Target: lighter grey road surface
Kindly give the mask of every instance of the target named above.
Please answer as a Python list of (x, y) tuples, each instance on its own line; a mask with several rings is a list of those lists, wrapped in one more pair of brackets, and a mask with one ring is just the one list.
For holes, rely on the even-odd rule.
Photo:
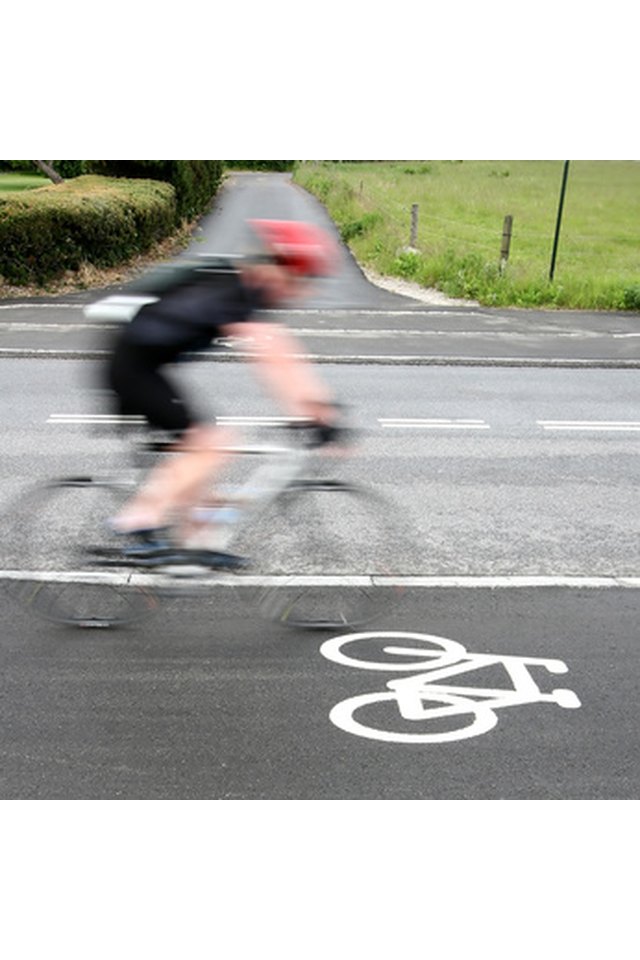
[[(363, 434), (351, 461), (340, 469), (386, 493), (410, 519), (414, 534), (398, 564), (398, 572), (409, 575), (472, 575), (637, 576), (640, 569), (640, 511), (637, 500), (638, 460), (640, 452), (640, 385), (636, 372), (628, 370), (569, 370), (442, 367), (430, 368), (326, 365), (322, 372), (351, 412), (352, 422)], [(2, 480), (0, 497), (5, 501), (27, 481), (48, 475), (103, 471), (121, 465), (126, 450), (114, 440), (96, 436), (91, 418), (106, 411), (101, 394), (95, 392), (99, 367), (93, 362), (5, 360), (0, 415), (6, 446), (0, 469)], [(246, 366), (191, 363), (176, 371), (188, 392), (222, 416), (265, 416), (278, 411), (264, 396)], [(69, 417), (85, 418), (88, 422), (69, 423)]]

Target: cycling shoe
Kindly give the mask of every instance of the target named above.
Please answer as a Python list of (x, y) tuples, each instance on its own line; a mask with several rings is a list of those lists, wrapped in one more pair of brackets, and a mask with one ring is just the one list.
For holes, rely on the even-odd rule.
[(157, 528), (129, 532), (127, 535), (132, 538), (132, 542), (122, 546), (122, 556), (129, 559), (149, 559), (163, 556), (175, 552), (175, 547), (169, 538), (168, 528)]

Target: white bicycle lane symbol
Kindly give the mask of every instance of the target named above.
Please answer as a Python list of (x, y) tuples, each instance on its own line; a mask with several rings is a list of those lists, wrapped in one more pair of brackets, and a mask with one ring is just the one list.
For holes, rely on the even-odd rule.
[[(330, 720), (343, 731), (365, 738), (399, 743), (442, 743), (478, 736), (491, 730), (498, 722), (497, 709), (541, 702), (554, 703), (563, 708), (574, 709), (582, 706), (574, 691), (562, 688), (543, 693), (531, 674), (530, 667), (542, 668), (551, 674), (564, 674), (569, 669), (561, 660), (470, 653), (457, 641), (433, 635), (392, 631), (350, 634), (333, 638), (322, 644), (320, 651), (324, 657), (336, 663), (369, 671), (412, 672), (412, 676), (388, 681), (386, 690), (354, 696), (337, 704), (330, 712)], [(504, 666), (513, 689), (448, 684), (440, 681), (494, 666)], [(401, 731), (380, 728), (374, 724), (384, 717), (386, 726), (390, 725), (388, 706), (380, 709), (380, 705), (395, 702), (401, 719), (418, 725), (419, 732), (407, 732), (408, 723), (396, 724), (405, 728)], [(381, 653), (390, 659), (383, 661), (363, 658), (368, 646), (371, 657)], [(344, 649), (350, 646), (359, 652), (350, 656)], [(379, 641), (394, 641), (381, 647)]]

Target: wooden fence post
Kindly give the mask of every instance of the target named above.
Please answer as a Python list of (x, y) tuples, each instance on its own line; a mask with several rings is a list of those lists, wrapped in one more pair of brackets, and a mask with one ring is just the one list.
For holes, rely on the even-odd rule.
[(417, 244), (418, 209), (418, 204), (413, 203), (411, 209), (411, 222), (410, 245), (411, 248), (416, 248)]
[(513, 217), (510, 215), (506, 215), (504, 219), (501, 250), (500, 257), (500, 273), (503, 273), (507, 263), (509, 256), (512, 231)]

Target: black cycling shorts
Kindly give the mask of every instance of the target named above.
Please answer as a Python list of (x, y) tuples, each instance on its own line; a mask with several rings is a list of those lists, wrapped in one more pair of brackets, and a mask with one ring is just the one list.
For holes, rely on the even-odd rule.
[(181, 434), (190, 427), (201, 421), (189, 407), (161, 368), (175, 360), (175, 351), (164, 347), (140, 346), (121, 339), (116, 346), (107, 370), (107, 379), (110, 389), (114, 391), (117, 401), (117, 410), (120, 415), (143, 415), (152, 427)]

